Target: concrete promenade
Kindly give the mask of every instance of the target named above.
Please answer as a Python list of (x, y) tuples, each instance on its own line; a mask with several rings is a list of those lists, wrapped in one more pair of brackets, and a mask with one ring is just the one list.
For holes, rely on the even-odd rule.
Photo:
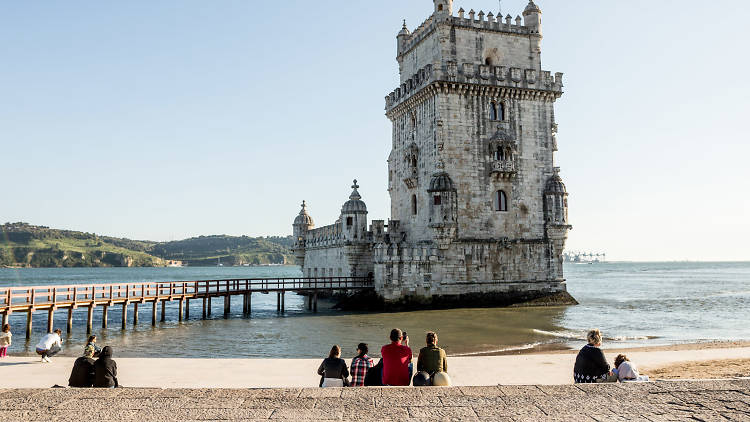
[(509, 386), (440, 388), (254, 389), (146, 389), (128, 388), (108, 390), (80, 389), (0, 389), (0, 421), (53, 421), (110, 420), (131, 421), (158, 420), (163, 421), (216, 420), (348, 420), (356, 421), (415, 420), (570, 421), (622, 421), (627, 420), (650, 421), (750, 421), (750, 379), (694, 382), (665, 382), (630, 384), (543, 386)]

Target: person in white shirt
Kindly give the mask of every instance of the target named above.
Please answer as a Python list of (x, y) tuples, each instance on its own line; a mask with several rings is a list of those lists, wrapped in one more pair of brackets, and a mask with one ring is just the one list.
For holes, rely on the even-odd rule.
[(62, 340), (60, 336), (62, 332), (60, 329), (56, 329), (55, 331), (44, 336), (36, 346), (36, 353), (42, 356), (42, 360), (41, 361), (46, 363), (51, 362), (50, 357), (58, 353), (62, 350)]
[(5, 324), (2, 328), (2, 332), (0, 332), (0, 358), (5, 358), (7, 355), (7, 349), (12, 343), (12, 337), (11, 328), (9, 324)]

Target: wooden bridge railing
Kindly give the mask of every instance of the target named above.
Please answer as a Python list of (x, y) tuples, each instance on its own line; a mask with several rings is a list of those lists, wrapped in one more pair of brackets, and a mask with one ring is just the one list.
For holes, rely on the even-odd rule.
[(43, 286), (0, 287), (0, 312), (15, 307), (31, 307), (55, 305), (82, 304), (93, 302), (118, 302), (127, 301), (132, 302), (162, 298), (206, 297), (258, 292), (264, 293), (286, 291), (343, 290), (370, 289), (374, 287), (372, 279), (365, 277), (317, 277), (311, 278), (236, 279), (189, 281), (157, 282), (106, 284)]

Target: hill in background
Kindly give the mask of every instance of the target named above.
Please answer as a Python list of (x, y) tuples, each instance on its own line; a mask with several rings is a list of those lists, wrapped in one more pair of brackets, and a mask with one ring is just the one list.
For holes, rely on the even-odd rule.
[(164, 266), (173, 261), (181, 261), (188, 266), (242, 265), (290, 264), (294, 261), (290, 251), (292, 237), (269, 237), (203, 236), (179, 241), (165, 242), (142, 241), (103, 236), (97, 234), (55, 229), (23, 223), (6, 223), (0, 227), (0, 266), (19, 267), (113, 267)]

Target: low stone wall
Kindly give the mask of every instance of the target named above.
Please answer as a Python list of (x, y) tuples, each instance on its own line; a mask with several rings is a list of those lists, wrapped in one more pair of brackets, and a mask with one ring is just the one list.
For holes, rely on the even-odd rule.
[(750, 421), (750, 379), (704, 382), (671, 382), (550, 386), (516, 386), (427, 388), (265, 389), (118, 389), (106, 390), (96, 389), (0, 390), (0, 421), (45, 421), (116, 420), (120, 421), (253, 420), (282, 420), (421, 421), (450, 420), (473, 421), (481, 420), (504, 421), (642, 421), (717, 420)]

